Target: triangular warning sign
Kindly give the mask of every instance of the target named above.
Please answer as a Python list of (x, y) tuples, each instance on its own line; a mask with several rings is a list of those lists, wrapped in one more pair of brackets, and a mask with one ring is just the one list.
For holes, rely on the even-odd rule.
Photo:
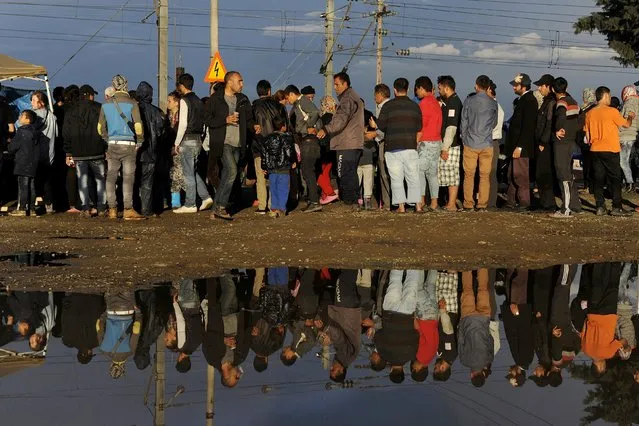
[(224, 78), (227, 71), (219, 52), (216, 52), (214, 56), (211, 61), (210, 66), (205, 76), (204, 81), (209, 83), (222, 82), (224, 81)]

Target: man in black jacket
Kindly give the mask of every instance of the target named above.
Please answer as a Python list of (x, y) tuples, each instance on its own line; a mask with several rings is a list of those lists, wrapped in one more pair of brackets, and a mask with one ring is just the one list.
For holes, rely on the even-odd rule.
[(103, 295), (74, 293), (70, 293), (64, 296), (62, 303), (62, 341), (65, 346), (77, 349), (77, 359), (80, 364), (87, 364), (93, 359), (93, 351), (98, 345), (97, 331), (95, 325), (105, 310), (105, 304)]
[[(260, 97), (253, 102), (253, 110), (256, 123), (261, 127), (261, 131), (258, 136), (265, 137), (274, 132), (272, 121), (276, 116), (280, 116), (286, 121), (287, 115), (286, 108), (271, 96), (271, 84), (265, 80), (260, 80), (257, 85), (257, 94)], [(252, 150), (256, 175), (256, 189), (258, 201), (258, 208), (256, 213), (263, 214), (267, 213), (268, 201), (268, 194), (266, 184), (266, 178), (261, 167), (261, 159), (255, 143)]]
[[(81, 99), (68, 110), (65, 115), (65, 125), (63, 129), (64, 150), (66, 154), (66, 162), (69, 167), (75, 166), (83, 215), (88, 217), (98, 214), (106, 214), (106, 169), (105, 154), (107, 146), (104, 140), (97, 131), (100, 113), (101, 104), (94, 101), (94, 97), (97, 93), (90, 85), (83, 85), (80, 89)], [(91, 175), (95, 181), (97, 198), (96, 202), (97, 212), (92, 212), (90, 208), (89, 179)]]
[(136, 91), (144, 132), (144, 141), (142, 146), (138, 152), (138, 167), (135, 168), (139, 175), (139, 181), (141, 204), (141, 214), (147, 217), (153, 215), (153, 184), (160, 140), (163, 136), (164, 132), (164, 119), (162, 111), (157, 107), (152, 105), (153, 93), (153, 87), (148, 83), (144, 81), (139, 84)]
[(528, 298), (528, 287), (529, 271), (525, 269), (515, 269), (508, 271), (507, 282), (508, 288), (507, 297), (501, 308), (502, 318), (507, 339), (513, 359), (514, 364), (509, 368), (507, 378), (513, 387), (521, 387), (525, 383), (527, 371), (533, 359), (534, 351), (532, 327), (532, 304)]
[(567, 92), (568, 84), (564, 78), (560, 77), (554, 80), (552, 88), (557, 100), (554, 115), (552, 137), (555, 171), (561, 188), (562, 198), (561, 209), (551, 216), (558, 218), (571, 218), (572, 213), (581, 213), (581, 203), (577, 189), (574, 183), (572, 167), (572, 154), (576, 149), (576, 136), (578, 127), (579, 105)]
[(182, 280), (179, 285), (179, 289), (174, 289), (173, 302), (174, 312), (170, 319), (165, 338), (165, 343), (168, 348), (178, 352), (176, 367), (177, 371), (183, 373), (188, 372), (191, 367), (190, 356), (195, 352), (202, 342), (204, 334), (202, 313), (200, 309), (200, 301), (197, 290), (196, 283), (192, 280)]
[(538, 111), (535, 134), (536, 152), (535, 156), (536, 164), (536, 181), (539, 192), (541, 210), (554, 212), (556, 208), (554, 189), (553, 158), (551, 139), (554, 114), (556, 100), (552, 90), (553, 76), (545, 73), (539, 80), (533, 83), (539, 88), (539, 91), (544, 98), (542, 105)]
[(508, 172), (509, 187), (507, 193), (507, 208), (516, 208), (517, 199), (521, 210), (527, 210), (530, 206), (530, 182), (529, 175), (530, 159), (534, 157), (534, 140), (538, 105), (533, 93), (530, 89), (531, 81), (527, 74), (519, 74), (510, 83), (515, 93), (520, 96), (511, 118), (506, 147), (506, 155), (512, 157)]
[(210, 141), (209, 161), (217, 162), (220, 157), (222, 158), (222, 173), (220, 185), (215, 196), (215, 205), (211, 218), (232, 219), (227, 209), (234, 184), (238, 176), (238, 163), (246, 151), (248, 137), (255, 133), (261, 133), (261, 126), (255, 122), (250, 101), (242, 92), (243, 86), (242, 76), (237, 71), (230, 71), (225, 76), (225, 87), (210, 98), (206, 106), (204, 123), (209, 127)]

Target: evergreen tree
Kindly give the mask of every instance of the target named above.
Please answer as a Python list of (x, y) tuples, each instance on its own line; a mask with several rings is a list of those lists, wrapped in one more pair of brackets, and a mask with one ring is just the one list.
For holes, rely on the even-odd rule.
[(639, 2), (635, 0), (597, 0), (596, 4), (601, 7), (602, 11), (592, 13), (588, 16), (582, 17), (574, 24), (575, 33), (589, 32), (591, 34), (596, 30), (606, 37), (610, 48), (614, 50), (618, 55), (611, 58), (625, 66), (639, 67), (639, 24)]

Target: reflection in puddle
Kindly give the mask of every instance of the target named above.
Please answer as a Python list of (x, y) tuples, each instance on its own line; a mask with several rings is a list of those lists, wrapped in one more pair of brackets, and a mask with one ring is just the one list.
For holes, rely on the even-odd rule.
[(0, 262), (7, 261), (13, 262), (25, 266), (66, 266), (58, 261), (62, 260), (74, 258), (78, 256), (67, 253), (32, 251), (25, 252), (16, 254), (0, 256)]
[[(315, 424), (362, 424), (361, 415), (371, 419), (364, 424), (389, 424), (399, 408), (406, 420), (401, 424), (421, 424), (426, 406), (433, 424), (466, 424), (481, 418), (485, 424), (513, 423), (507, 419), (518, 417), (523, 424), (587, 423), (599, 420), (624, 424), (639, 420), (636, 374), (639, 370), (637, 350), (637, 269), (635, 264), (604, 263), (581, 265), (560, 265), (538, 270), (354, 270), (279, 268), (231, 271), (218, 277), (169, 283), (152, 288), (100, 294), (27, 292), (8, 292), (0, 296), (2, 327), (0, 334), (0, 377), (12, 381), (0, 397), (16, 394), (61, 398), (56, 420), (67, 420), (68, 399), (81, 393), (87, 401), (117, 402), (119, 393), (139, 390), (140, 399), (128, 403), (114, 423), (148, 423), (148, 414), (141, 401), (153, 406), (152, 378), (158, 389), (176, 389), (155, 405), (155, 416), (166, 415), (176, 423), (197, 424), (203, 412), (213, 413), (204, 396), (219, 384), (216, 412), (224, 424), (274, 424), (284, 422)], [(263, 402), (274, 398), (291, 403), (296, 410), (275, 409)], [(45, 377), (62, 373), (69, 384), (54, 383)], [(17, 406), (12, 410), (36, 422), (40, 413), (26, 413)], [(316, 419), (318, 391), (322, 395), (323, 415)], [(240, 404), (248, 398), (253, 402), (249, 413)], [(95, 421), (89, 412), (77, 424)], [(108, 389), (113, 393), (100, 394), (91, 389)], [(338, 408), (348, 402), (354, 410)], [(270, 421), (258, 417), (268, 412)], [(539, 403), (549, 408), (540, 412)]]

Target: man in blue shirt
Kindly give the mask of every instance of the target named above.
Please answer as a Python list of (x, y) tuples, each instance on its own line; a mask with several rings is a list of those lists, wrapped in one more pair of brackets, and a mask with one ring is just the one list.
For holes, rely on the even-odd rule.
[(464, 103), (461, 116), (461, 134), (464, 147), (463, 152), (464, 186), (464, 200), (463, 205), (464, 211), (472, 211), (475, 206), (474, 195), (475, 174), (479, 163), (479, 195), (476, 210), (481, 211), (487, 209), (490, 192), (490, 174), (492, 167), (493, 150), (492, 145), (492, 133), (498, 121), (498, 109), (496, 101), (487, 94), (491, 82), (490, 78), (481, 74), (476, 80), (475, 88), (476, 94), (468, 97)]

